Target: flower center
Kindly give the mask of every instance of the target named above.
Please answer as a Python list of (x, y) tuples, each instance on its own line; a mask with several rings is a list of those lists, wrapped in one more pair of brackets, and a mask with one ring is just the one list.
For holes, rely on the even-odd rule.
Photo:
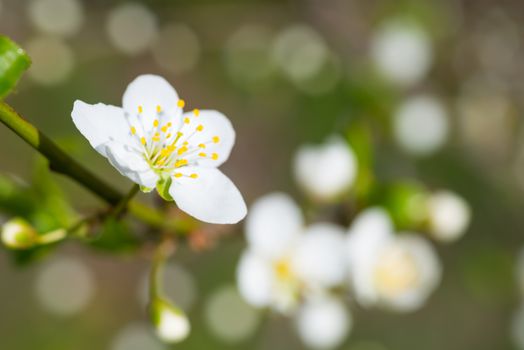
[[(144, 115), (144, 107), (139, 105), (134, 120), (129, 119), (130, 125), (130, 133), (137, 141), (137, 147), (153, 170), (158, 173), (169, 173), (175, 178), (187, 177), (195, 179), (199, 177), (197, 173), (187, 174), (176, 170), (196, 164), (202, 159), (218, 160), (219, 156), (217, 153), (207, 153), (206, 148), (210, 145), (220, 143), (220, 136), (213, 136), (204, 142), (194, 142), (194, 136), (204, 132), (204, 126), (197, 120), (201, 112), (195, 108), (191, 114), (185, 113), (180, 120), (174, 116), (164, 111), (161, 105), (156, 106), (156, 113), (151, 126)], [(179, 100), (177, 104), (180, 115), (185, 104), (184, 100)]]
[(397, 247), (391, 247), (383, 252), (380, 257), (374, 273), (375, 284), (380, 293), (388, 297), (395, 297), (414, 287), (418, 283), (419, 277), (419, 272), (414, 259), (409, 253)]

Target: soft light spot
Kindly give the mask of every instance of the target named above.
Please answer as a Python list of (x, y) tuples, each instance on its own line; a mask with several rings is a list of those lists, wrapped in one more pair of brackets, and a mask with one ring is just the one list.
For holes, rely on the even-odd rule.
[(60, 84), (67, 80), (74, 68), (75, 64), (75, 57), (74, 53), (67, 43), (56, 37), (37, 37), (32, 39), (26, 44), (27, 52), (32, 58), (32, 65), (28, 72), (29, 76), (37, 83), (48, 86)]
[(30, 18), (32, 22), (39, 30), (48, 34), (69, 37), (77, 33), (83, 23), (84, 17), (84, 9), (80, 0), (34, 0), (29, 3), (28, 9)]
[(141, 323), (133, 323), (118, 332), (111, 345), (110, 350), (161, 350), (165, 349), (161, 342), (153, 335), (145, 324)]

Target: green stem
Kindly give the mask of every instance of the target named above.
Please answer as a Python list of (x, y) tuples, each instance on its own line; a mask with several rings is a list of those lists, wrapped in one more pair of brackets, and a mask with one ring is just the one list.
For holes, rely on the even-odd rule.
[(134, 196), (138, 193), (139, 189), (139, 185), (135, 184), (124, 198), (122, 198), (120, 202), (115, 206), (111, 214), (113, 217), (117, 218), (121, 216), (128, 206), (129, 203)]
[[(24, 119), (12, 108), (4, 102), (0, 102), (0, 121), (13, 131), (32, 147), (48, 159), (51, 170), (71, 178), (111, 205), (116, 206), (121, 202), (124, 197), (121, 193), (113, 188), (79, 163), (60, 148), (50, 139), (29, 122)], [(187, 232), (187, 225), (180, 226), (180, 224), (166, 219), (162, 213), (152, 208), (137, 202), (132, 201), (126, 204), (131, 214), (140, 220), (152, 226), (169, 230), (179, 230), (176, 232)]]

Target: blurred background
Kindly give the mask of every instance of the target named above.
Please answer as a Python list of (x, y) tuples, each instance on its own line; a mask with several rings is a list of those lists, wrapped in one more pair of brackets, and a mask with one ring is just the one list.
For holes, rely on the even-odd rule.
[[(70, 115), (75, 99), (119, 105), (127, 84), (141, 73), (160, 74), (172, 83), (189, 108), (214, 108), (230, 117), (237, 132), (237, 142), (229, 161), (222, 167), (240, 189), (248, 203), (270, 191), (283, 190), (307, 203), (293, 179), (292, 158), (300, 144), (320, 142), (333, 133), (353, 134), (355, 124), (371, 137), (373, 177), (384, 183), (408, 179), (426, 184), (430, 188), (449, 188), (467, 199), (474, 217), (467, 234), (455, 244), (437, 246), (444, 270), (442, 283), (422, 310), (405, 315), (351, 307), (354, 321), (352, 332), (341, 348), (350, 350), (469, 349), (524, 349), (524, 315), (517, 313), (523, 294), (519, 288), (524, 272), (519, 270), (517, 257), (524, 244), (524, 140), (521, 114), (524, 91), (524, 1), (453, 0), (281, 0), (168, 0), (134, 1), (72, 0), (0, 0), (0, 32), (12, 38), (28, 51), (34, 63), (8, 100), (22, 115), (118, 189), (125, 190), (132, 185), (95, 152), (74, 128)], [(145, 286), (148, 263), (140, 254), (111, 254), (70, 241), (37, 263), (17, 266), (5, 251), (0, 251), (0, 349), (13, 350), (51, 350), (74, 349), (147, 350), (168, 349), (152, 335), (144, 316)], [(241, 225), (232, 234), (204, 252), (183, 245), (165, 274), (168, 293), (187, 312), (193, 324), (190, 339), (172, 348), (193, 349), (303, 349), (289, 322), (278, 315), (258, 312), (242, 302), (235, 289), (235, 267), (244, 245)], [(35, 152), (2, 125), (0, 129), (0, 174), (30, 185), (38, 180)], [(95, 197), (68, 179), (53, 176), (78, 211), (83, 212), (103, 205)], [(155, 202), (154, 196), (142, 196), (144, 201)], [(413, 113), (425, 116), (413, 120)]]

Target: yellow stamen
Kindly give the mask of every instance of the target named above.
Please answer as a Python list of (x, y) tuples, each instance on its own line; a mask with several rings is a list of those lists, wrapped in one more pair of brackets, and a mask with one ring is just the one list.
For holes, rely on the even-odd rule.
[(194, 109), (193, 111), (194, 115), (198, 117), (200, 113), (200, 110), (198, 109)]
[(187, 159), (180, 159), (175, 162), (175, 168), (183, 166), (183, 165), (187, 165), (188, 162)]
[(217, 153), (212, 153), (211, 159), (212, 158), (214, 160), (218, 160), (219, 156)]
[(200, 157), (207, 157), (207, 154), (203, 152), (202, 152), (198, 154)]
[(183, 153), (187, 152), (188, 148), (186, 146), (182, 146), (178, 151), (178, 153), (177, 151), (178, 155), (182, 155)]
[(146, 145), (146, 141), (145, 137), (141, 137), (140, 141), (142, 145)]
[(194, 179), (198, 178), (198, 174), (194, 173), (189, 176)]
[(138, 107), (138, 113), (143, 113), (143, 108), (140, 104)]
[(162, 110), (160, 105), (157, 105), (156, 108), (157, 113), (160, 113)]
[(175, 178), (179, 178), (183, 176), (183, 174), (181, 173), (175, 173), (174, 176)]
[(214, 136), (212, 139), (213, 143), (215, 143), (215, 144), (220, 142), (220, 137), (218, 136)]
[(203, 125), (202, 126), (201, 124), (197, 126), (196, 130), (200, 132), (203, 131), (204, 128)]
[(159, 123), (159, 121), (155, 119), (153, 123), (154, 127), (158, 127)]
[(185, 124), (189, 124), (190, 123), (190, 119), (186, 117), (185, 119), (184, 117), (184, 122)]
[(168, 139), (173, 135), (170, 133), (168, 133), (166, 136), (167, 140)]
[(168, 127), (167, 126), (163, 126), (161, 129), (161, 131), (165, 133), (166, 131), (167, 133)]
[(178, 100), (177, 105), (179, 108), (184, 108), (185, 106), (185, 101), (183, 99), (179, 99), (181, 100)]
[(200, 148), (205, 149), (206, 147), (206, 145), (202, 143), (197, 146)]
[(136, 134), (136, 128), (135, 127), (131, 127), (131, 134), (134, 135)]

